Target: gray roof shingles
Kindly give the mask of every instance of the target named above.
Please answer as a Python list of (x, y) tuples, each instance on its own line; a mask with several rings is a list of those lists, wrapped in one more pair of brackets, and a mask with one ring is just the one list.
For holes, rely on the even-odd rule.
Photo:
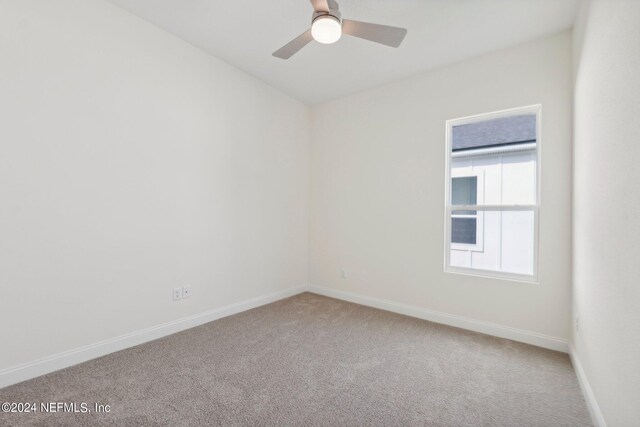
[(536, 142), (536, 114), (528, 114), (488, 120), (480, 122), (454, 126), (452, 130), (452, 151), (459, 151), (498, 146)]

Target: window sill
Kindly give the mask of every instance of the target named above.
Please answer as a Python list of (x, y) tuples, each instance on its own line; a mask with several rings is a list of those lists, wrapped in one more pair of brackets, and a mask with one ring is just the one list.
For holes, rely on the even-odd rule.
[(488, 279), (495, 279), (504, 281), (515, 282), (526, 284), (532, 284), (537, 285), (539, 282), (537, 275), (530, 275), (493, 271), (462, 267), (448, 266), (444, 270), (445, 273), (462, 275)]

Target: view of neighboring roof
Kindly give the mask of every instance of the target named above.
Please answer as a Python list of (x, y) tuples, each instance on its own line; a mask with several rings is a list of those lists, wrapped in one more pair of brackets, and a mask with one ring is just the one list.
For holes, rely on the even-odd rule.
[(454, 126), (452, 130), (452, 150), (456, 151), (471, 150), (475, 149), (508, 145), (530, 143), (536, 141), (536, 114), (528, 114), (488, 120), (480, 122)]

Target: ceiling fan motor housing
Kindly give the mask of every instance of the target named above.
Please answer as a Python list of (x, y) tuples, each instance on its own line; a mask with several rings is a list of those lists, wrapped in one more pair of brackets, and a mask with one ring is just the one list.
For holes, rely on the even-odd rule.
[(341, 24), (342, 23), (341, 18), (341, 13), (336, 9), (329, 9), (329, 12), (321, 11), (314, 11), (311, 22), (313, 25), (313, 22), (317, 19), (321, 17), (329, 17), (333, 18)]

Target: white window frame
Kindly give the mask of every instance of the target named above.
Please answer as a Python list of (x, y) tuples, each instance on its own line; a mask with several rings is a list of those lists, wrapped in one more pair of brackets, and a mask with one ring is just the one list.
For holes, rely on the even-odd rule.
[[(447, 120), (446, 125), (445, 174), (445, 189), (444, 242), (444, 271), (448, 273), (461, 274), (507, 280), (517, 282), (538, 283), (539, 255), (539, 224), (541, 201), (541, 159), (542, 137), (541, 127), (542, 115), (542, 109), (540, 104), (521, 107)], [(478, 195), (478, 205), (451, 207), (451, 179), (452, 127), (522, 114), (536, 114), (536, 204), (487, 205), (482, 204)], [(530, 275), (455, 266), (451, 266), (451, 250), (471, 250), (467, 248), (457, 248), (455, 244), (451, 245), (451, 210), (475, 210), (479, 214), (483, 211), (532, 211), (534, 215), (534, 226), (533, 273)], [(453, 178), (459, 175), (454, 173)]]
[[(467, 218), (476, 218), (476, 243), (474, 244), (457, 243), (451, 242), (451, 249), (478, 252), (482, 252), (484, 247), (484, 212), (476, 210), (476, 215), (451, 215), (452, 217)], [(453, 172), (451, 178), (455, 178), (476, 177), (477, 181), (477, 204), (480, 205), (484, 204), (484, 171), (476, 171), (471, 170), (467, 171), (457, 171)]]

